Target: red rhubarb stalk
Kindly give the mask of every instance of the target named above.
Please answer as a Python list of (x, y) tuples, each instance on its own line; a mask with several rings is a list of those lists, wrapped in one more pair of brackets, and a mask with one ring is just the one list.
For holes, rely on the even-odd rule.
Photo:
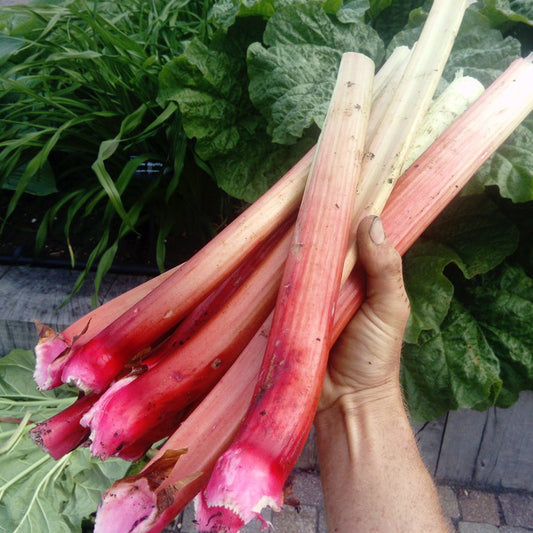
[(123, 452), (142, 440), (148, 448), (157, 438), (149, 439), (153, 434), (161, 439), (160, 428), (178, 412), (208, 392), (233, 363), (268, 315), (273, 307), (292, 233), (288, 231), (248, 279), (205, 325), (183, 345), (168, 343), (169, 353), (155, 366), (145, 373), (121, 385), (121, 380), (111, 387), (82, 419), (82, 424), (91, 427), (91, 450), (94, 455), (105, 458), (115, 455), (129, 459)]
[(260, 510), (267, 505), (279, 510), (283, 502), (283, 485), (302, 449), (313, 420), (327, 360), (330, 332), (345, 259), (371, 104), (371, 85), (373, 78), (373, 63), (365, 56), (351, 53), (343, 55), (336, 84), (310, 173), (297, 220), (294, 239), (287, 258), (264, 359), (253, 403), (235, 440), (216, 465), (211, 481), (199, 502), (198, 520), (201, 529), (221, 527), (234, 532), (253, 518), (261, 518)]
[(30, 436), (35, 443), (56, 460), (68, 453), (87, 441), (90, 432), (87, 428), (80, 425), (80, 421), (83, 415), (92, 407), (99, 397), (97, 394), (89, 394), (78, 399), (70, 406), (52, 417), (34, 426), (30, 431)]
[[(127, 477), (115, 483), (104, 495), (96, 516), (95, 533), (133, 533), (160, 532), (188, 504), (207, 482), (210, 473), (218, 457), (229, 445), (245, 415), (252, 396), (266, 346), (271, 316), (259, 330), (232, 366), (207, 396), (171, 436), (139, 475)], [(188, 478), (195, 473), (202, 473), (184, 486), (175, 486), (183, 479)], [(172, 450), (186, 450), (185, 454), (175, 454), (173, 464), (169, 464)]]
[[(178, 514), (205, 483), (216, 459), (228, 445), (241, 422), (252, 394), (269, 330), (267, 322), (243, 353), (208, 396), (169, 439), (140, 475), (155, 464), (166, 451), (186, 448), (187, 452), (171, 469), (160, 468), (157, 485), (147, 479), (142, 483), (139, 477), (120, 480), (107, 491), (97, 514), (95, 533), (158, 533)], [(518, 60), (491, 86), (475, 105), (459, 117), (452, 130), (438, 140), (400, 179), (381, 216), (389, 238), (402, 254), (445, 206), (440, 195), (433, 194), (433, 187), (438, 188), (447, 202), (459, 193), (460, 189), (521, 121), (533, 110), (533, 94), (529, 89), (533, 83), (533, 66), (526, 60)], [(357, 266), (341, 289), (337, 304), (330, 345), (336, 340), (364, 299), (364, 272)], [(174, 488), (176, 483), (196, 472), (203, 472), (202, 476), (182, 488)], [(128, 513), (128, 523), (119, 528), (119, 523)], [(147, 478), (154, 479), (153, 471)]]
[(86, 342), (107, 326), (133, 305), (140, 300), (172, 274), (178, 267), (168, 271), (137, 286), (105, 303), (74, 322), (61, 332), (57, 332), (47, 326), (36, 321), (39, 340), (35, 348), (36, 362), (34, 378), (40, 390), (46, 390), (62, 385), (61, 374), (70, 353), (71, 346), (80, 337)]
[(310, 152), (272, 188), (235, 221), (228, 226), (174, 273), (112, 323), (86, 343), (76, 343), (72, 348), (72, 353), (63, 370), (62, 382), (71, 383), (86, 391), (102, 391), (120, 371), (126, 362), (161, 338), (197, 305), (241, 263), (251, 251), (267, 238), (273, 229), (295, 211), (298, 205), (305, 182), (305, 173), (312, 156)]

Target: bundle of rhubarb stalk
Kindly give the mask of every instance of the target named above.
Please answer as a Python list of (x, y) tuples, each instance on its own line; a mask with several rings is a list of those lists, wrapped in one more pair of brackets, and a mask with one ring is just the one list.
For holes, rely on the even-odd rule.
[(41, 325), (34, 378), (43, 391), (67, 383), (80, 388), (79, 398), (68, 408), (31, 429), (33, 440), (56, 459), (80, 446), (89, 446), (92, 453), (103, 460), (115, 456), (138, 461), (152, 446), (155, 454), (139, 473), (116, 482), (105, 494), (96, 516), (96, 532), (159, 532), (196, 496), (199, 530), (235, 532), (252, 519), (262, 520), (261, 511), (267, 505), (278, 511), (283, 503), (283, 487), (308, 437), (319, 397), (329, 349), (365, 298), (364, 274), (357, 264), (355, 230), (364, 215), (381, 215), (389, 239), (402, 254), (407, 250), (486, 160), (533, 109), (533, 66), (531, 58), (517, 60), (486, 90), (475, 80), (460, 76), (435, 99), (436, 91), (468, 1), (435, 0), (420, 38), (412, 50), (399, 46), (377, 73), (371, 59), (351, 51), (343, 55), (327, 117), (317, 145), (276, 184), (187, 262), (104, 304), (59, 333)]

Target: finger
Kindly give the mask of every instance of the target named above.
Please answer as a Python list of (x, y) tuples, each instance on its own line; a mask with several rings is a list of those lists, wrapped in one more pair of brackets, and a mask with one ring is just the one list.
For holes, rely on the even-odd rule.
[(394, 248), (387, 239), (380, 218), (375, 216), (368, 216), (360, 223), (357, 236), (357, 248), (358, 258), (367, 275), (367, 299), (364, 306), (382, 323), (403, 331), (409, 314), (409, 301), (404, 287), (401, 256)]

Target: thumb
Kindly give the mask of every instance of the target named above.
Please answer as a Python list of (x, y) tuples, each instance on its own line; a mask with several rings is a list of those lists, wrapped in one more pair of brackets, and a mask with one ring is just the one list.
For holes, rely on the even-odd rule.
[(394, 337), (402, 335), (409, 315), (409, 301), (404, 287), (401, 256), (388, 241), (380, 218), (376, 216), (368, 216), (362, 220), (359, 226), (357, 236), (357, 248), (358, 258), (367, 275), (367, 298), (365, 304), (365, 311), (371, 315), (373, 319), (380, 324), (384, 331), (388, 331)]

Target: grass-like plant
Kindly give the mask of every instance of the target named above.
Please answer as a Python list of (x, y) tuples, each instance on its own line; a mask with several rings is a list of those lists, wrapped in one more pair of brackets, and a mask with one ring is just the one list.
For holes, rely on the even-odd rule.
[[(73, 292), (80, 288), (89, 270), (97, 264), (96, 289), (115, 259), (120, 241), (148, 221), (156, 228), (155, 253), (160, 270), (164, 267), (166, 239), (170, 231), (199, 231), (210, 220), (198, 220), (202, 202), (214, 192), (218, 202), (220, 194), (189, 152), (177, 104), (158, 104), (158, 76), (163, 65), (171, 58), (183, 52), (184, 43), (193, 38), (206, 39), (208, 34), (207, 3), (201, 0), (127, 0), (120, 2), (67, 0), (59, 2), (4, 7), (0, 16), (0, 190), (0, 194), (10, 196), (0, 222), (2, 230), (27, 193), (46, 197), (47, 208), (36, 233), (36, 248), (38, 253), (47, 241), (53, 225), (62, 224), (72, 266), (76, 265), (78, 247), (84, 244), (73, 240), (74, 227), (89, 228), (95, 237)], [(143, 163), (158, 171), (139, 176)]]

